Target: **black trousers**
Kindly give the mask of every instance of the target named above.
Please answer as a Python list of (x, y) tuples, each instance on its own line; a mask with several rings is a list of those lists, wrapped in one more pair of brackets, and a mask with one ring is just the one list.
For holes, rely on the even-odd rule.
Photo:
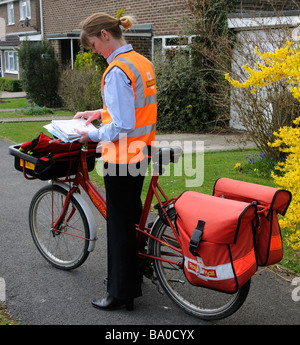
[(104, 163), (104, 179), (106, 191), (107, 215), (107, 237), (108, 259), (108, 279), (107, 292), (116, 298), (121, 299), (135, 298), (142, 295), (141, 286), (142, 277), (139, 271), (138, 262), (137, 246), (135, 225), (139, 222), (142, 210), (142, 203), (140, 198), (144, 180), (144, 172), (135, 176), (131, 175), (132, 170), (129, 165), (116, 165)]

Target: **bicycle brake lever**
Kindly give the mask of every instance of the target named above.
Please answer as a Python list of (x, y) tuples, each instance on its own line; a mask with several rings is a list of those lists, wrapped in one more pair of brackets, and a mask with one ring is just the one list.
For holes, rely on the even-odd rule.
[(88, 150), (88, 143), (84, 143), (82, 146), (81, 150), (85, 152), (89, 151)]

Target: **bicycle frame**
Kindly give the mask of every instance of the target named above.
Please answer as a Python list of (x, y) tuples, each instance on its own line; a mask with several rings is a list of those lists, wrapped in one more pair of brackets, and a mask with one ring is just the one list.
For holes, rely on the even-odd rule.
[[(182, 255), (181, 246), (178, 248), (152, 235), (150, 228), (146, 227), (146, 223), (150, 210), (153, 197), (155, 196), (158, 202), (158, 207), (168, 225), (171, 227), (174, 237), (169, 237), (175, 240), (180, 244), (180, 239), (175, 228), (170, 219), (167, 213), (167, 209), (173, 204), (176, 198), (168, 198), (158, 183), (159, 173), (155, 171), (151, 178), (146, 198), (139, 223), (140, 224), (136, 224), (137, 238), (138, 248), (140, 243), (142, 236), (145, 235), (167, 246)], [(54, 231), (63, 232), (58, 230), (59, 226), (65, 217), (68, 207), (71, 195), (79, 191), (79, 185), (86, 192), (95, 206), (104, 218), (106, 219), (106, 202), (90, 179), (86, 161), (86, 156), (88, 152), (86, 144), (82, 148), (80, 155), (80, 160), (75, 178), (62, 180), (58, 179), (53, 182), (72, 182), (73, 186), (69, 191), (64, 202), (62, 213), (53, 226)], [(177, 261), (165, 259), (159, 257), (155, 257), (149, 254), (139, 251), (139, 256), (142, 258), (149, 258), (175, 264), (177, 264)], [(81, 238), (81, 236), (75, 236)]]

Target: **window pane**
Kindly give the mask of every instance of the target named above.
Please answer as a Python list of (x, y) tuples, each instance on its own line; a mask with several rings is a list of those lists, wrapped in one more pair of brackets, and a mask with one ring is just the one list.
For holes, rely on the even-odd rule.
[(31, 18), (30, 3), (30, 1), (28, 0), (23, 0), (21, 1), (20, 2), (20, 20), (25, 20), (26, 17)]
[(180, 41), (179, 43), (179, 38), (177, 37), (173, 37), (171, 38), (166, 38), (166, 46), (170, 46), (179, 45)]
[(155, 54), (157, 52), (162, 52), (162, 38), (154, 38), (154, 50)]
[(30, 4), (30, 0), (27, 0), (26, 3), (26, 16), (29, 18), (31, 18), (31, 13)]
[(8, 52), (5, 52), (5, 68), (7, 71), (9, 67), (8, 64)]
[(4, 55), (5, 59), (5, 71), (9, 72), (10, 73), (17, 73), (18, 71), (18, 65), (17, 52), (11, 51), (5, 51)]
[(18, 69), (18, 65), (17, 54), (18, 53), (14, 52), (14, 71), (18, 72), (17, 71)]
[(166, 46), (172, 46), (187, 45), (188, 43), (188, 38), (186, 37), (173, 37), (169, 38), (166, 38)]
[(8, 17), (8, 24), (14, 24), (14, 5), (13, 3), (9, 3), (8, 5), (7, 3)]
[(14, 65), (14, 60), (12, 56), (10, 56), (9, 61), (9, 70), (11, 71)]

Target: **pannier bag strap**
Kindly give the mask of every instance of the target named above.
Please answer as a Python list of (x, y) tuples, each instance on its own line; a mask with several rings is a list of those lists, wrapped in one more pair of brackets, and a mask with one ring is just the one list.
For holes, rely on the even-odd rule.
[(205, 224), (205, 222), (201, 220), (199, 220), (197, 226), (194, 230), (189, 243), (190, 247), (189, 248), (190, 252), (195, 256), (199, 255), (194, 251), (198, 248), (198, 247), (202, 237), (203, 231)]

